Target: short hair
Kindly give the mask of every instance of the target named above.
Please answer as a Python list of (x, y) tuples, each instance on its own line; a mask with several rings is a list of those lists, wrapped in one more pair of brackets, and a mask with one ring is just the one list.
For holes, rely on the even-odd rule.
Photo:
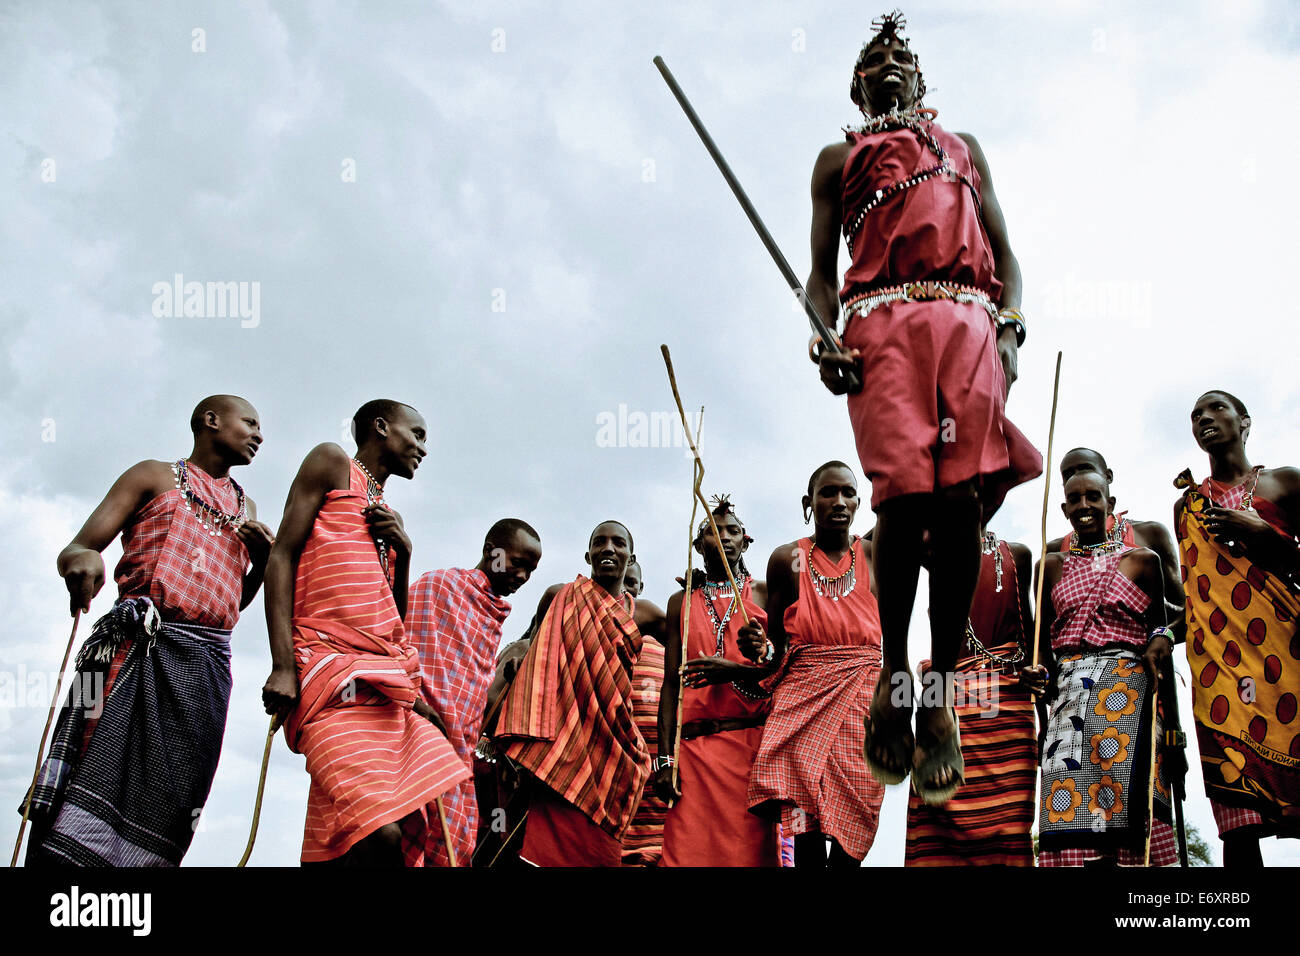
[(1099, 451), (1091, 448), (1081, 446), (1069, 450), (1061, 457), (1061, 463), (1059, 467), (1063, 469), (1064, 465), (1064, 459), (1072, 454), (1081, 453), (1087, 454), (1095, 457), (1101, 465), (1103, 470), (1108, 470), (1109, 466), (1104, 457)]
[(490, 545), (503, 546), (513, 540), (515, 536), (521, 533), (531, 537), (540, 543), (540, 534), (530, 525), (519, 518), (503, 518), (494, 523), (485, 535), (484, 546)]
[(1062, 490), (1064, 494), (1064, 486), (1069, 484), (1069, 482), (1082, 477), (1092, 477), (1099, 481), (1104, 489), (1107, 497), (1110, 495), (1110, 483), (1104, 473), (1093, 471), (1080, 471), (1071, 476), (1063, 485)]
[(365, 441), (376, 418), (382, 418), (388, 421), (393, 421), (399, 408), (405, 408), (415, 411), (413, 407), (391, 399), (375, 399), (367, 402), (360, 407), (354, 415), (352, 421), (353, 440), (359, 445)]
[(810, 497), (814, 492), (817, 479), (825, 472), (833, 468), (841, 468), (853, 473), (852, 469), (849, 465), (842, 461), (836, 460), (831, 460), (818, 467), (811, 475), (808, 484), (808, 489), (807, 493)]
[(249, 404), (246, 400), (234, 395), (224, 394), (219, 394), (206, 397), (195, 406), (190, 419), (190, 427), (193, 434), (198, 435), (203, 428), (205, 415), (209, 411), (213, 411), (219, 415), (229, 410), (235, 402)]
[(626, 570), (630, 571), (634, 568), (643, 575), (643, 570), (638, 560), (632, 559), (627, 564)]
[(599, 523), (593, 529), (589, 536), (588, 545), (590, 546), (591, 541), (594, 536), (595, 530), (601, 526), (607, 524), (614, 524), (622, 527), (627, 534), (629, 546), (629, 549), (634, 550), (634, 543), (632, 534), (627, 526), (622, 522), (615, 519), (609, 519)]
[[(855, 63), (850, 88), (850, 96), (853, 103), (865, 113), (869, 105), (865, 100), (862, 93), (859, 74), (863, 70), (869, 52), (874, 45), (886, 41), (896, 39), (910, 51), (910, 41), (898, 31), (906, 27), (906, 21), (900, 10), (896, 10), (875, 19), (872, 24), (878, 30), (863, 46)], [(917, 57), (913, 54), (913, 61), (917, 71), (917, 92), (915, 104), (919, 106), (927, 90)]]
[(1233, 394), (1221, 389), (1211, 389), (1202, 394), (1216, 394), (1226, 398), (1240, 417), (1249, 417), (1249, 413), (1244, 403)]

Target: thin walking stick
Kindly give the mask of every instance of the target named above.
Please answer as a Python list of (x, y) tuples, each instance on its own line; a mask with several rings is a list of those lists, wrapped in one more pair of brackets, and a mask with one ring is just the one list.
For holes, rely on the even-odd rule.
[(24, 806), (22, 821), (9, 867), (16, 867), (22, 842), (29, 819), (31, 804), (40, 774), (46, 744), (57, 704), (62, 688), (63, 679), (75, 639), (80, 618), (82, 612), (79, 608), (75, 613), (71, 631), (60, 668), (55, 691), (50, 707), (38, 750), (35, 770)]
[[(682, 722), (685, 673), (690, 613), (692, 601), (693, 549), (695, 521), (703, 472), (702, 464), (697, 457), (693, 463), (693, 482), (692, 507), (688, 532), (688, 551), (686, 567), (684, 602), (681, 614), (680, 650), (678, 668), (678, 683), (671, 780), (675, 792), (679, 781), (678, 757), (682, 740)], [(701, 407), (701, 423), (703, 410)]]
[(449, 860), (449, 866), (454, 868), (458, 866), (457, 860), (445, 813), (445, 809), (441, 796), (435, 798), (435, 803), (440, 821), (445, 844), (447, 849)]
[(1144, 867), (1150, 867), (1151, 848), (1154, 831), (1154, 795), (1156, 779), (1156, 758), (1157, 736), (1156, 730), (1158, 702), (1158, 680), (1153, 677), (1152, 681), (1151, 708), (1151, 726), (1149, 760), (1149, 784), (1147, 792), (1147, 829), (1144, 853)]
[(1046, 556), (1047, 536), (1047, 519), (1051, 480), (1051, 463), (1058, 398), (1062, 352), (1058, 351), (1056, 362), (1052, 405), (1047, 453), (1044, 465), (1045, 486), (1043, 500), (1041, 528), (1041, 544), (1038, 579), (1036, 586), (1035, 615), (1035, 625), (1031, 666), (1037, 666), (1042, 617), (1041, 612), (1044, 580), (1043, 565)]
[(254, 810), (250, 832), (247, 844), (243, 855), (237, 864), (237, 868), (244, 868), (251, 856), (258, 830), (271, 749), (278, 726), (278, 715), (272, 715), (267, 735), (262, 758)]

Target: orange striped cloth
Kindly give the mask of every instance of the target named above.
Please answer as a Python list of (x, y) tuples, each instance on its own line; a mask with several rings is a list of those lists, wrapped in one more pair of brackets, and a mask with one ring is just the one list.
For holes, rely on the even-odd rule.
[(629, 607), (581, 574), (555, 596), (502, 704), (496, 735), (507, 740), (506, 755), (584, 813), (597, 826), (620, 840), (630, 823), (650, 771), (650, 757), (642, 735), (634, 720), (631, 672), (641, 653), (642, 639)]
[(419, 658), (407, 637), (362, 512), (367, 503), (366, 478), (353, 462), (349, 489), (329, 491), (300, 557), (295, 585), (293, 629), (301, 698), (284, 726), (290, 749), (304, 754), (311, 779), (301, 861), (319, 862), (337, 858), (384, 824), (402, 822), (402, 853), (408, 865), (421, 866), (443, 836), (431, 803), (471, 774), (442, 734), (411, 709), (422, 687)]
[[(658, 710), (665, 669), (665, 650), (656, 640), (649, 640), (644, 643), (640, 657), (633, 670), (632, 681), (635, 720), (642, 733), (648, 752), (656, 752), (658, 745)], [(641, 799), (634, 816), (623, 838), (623, 866), (658, 866), (662, 856), (665, 822), (670, 807), (657, 796), (647, 780)]]

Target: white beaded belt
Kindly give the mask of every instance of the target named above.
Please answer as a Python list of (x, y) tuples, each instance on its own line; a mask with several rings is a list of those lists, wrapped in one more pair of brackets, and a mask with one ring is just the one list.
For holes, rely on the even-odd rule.
[(847, 322), (855, 316), (865, 316), (879, 307), (901, 301), (952, 301), (959, 304), (976, 303), (986, 310), (992, 322), (996, 325), (998, 309), (986, 292), (976, 287), (941, 281), (918, 281), (871, 291), (850, 298), (843, 306)]

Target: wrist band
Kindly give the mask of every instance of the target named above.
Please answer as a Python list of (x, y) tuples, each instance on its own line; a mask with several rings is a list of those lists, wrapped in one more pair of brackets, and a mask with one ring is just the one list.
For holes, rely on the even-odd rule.
[(652, 762), (652, 770), (656, 772), (667, 767), (675, 765), (675, 758), (671, 755), (663, 755), (655, 758)]
[(1148, 640), (1148, 644), (1157, 637), (1165, 637), (1173, 647), (1176, 643), (1174, 634), (1170, 628), (1166, 626), (1162, 626), (1153, 630), (1150, 634)]
[(1026, 327), (1023, 314), (1018, 309), (1004, 308), (999, 310), (997, 321), (997, 331), (999, 335), (1005, 327), (1011, 326), (1015, 328), (1018, 347), (1023, 346), (1026, 336)]
[(759, 657), (758, 662), (761, 663), (769, 663), (774, 659), (776, 651), (774, 645), (769, 638), (765, 641), (766, 645), (763, 655)]

